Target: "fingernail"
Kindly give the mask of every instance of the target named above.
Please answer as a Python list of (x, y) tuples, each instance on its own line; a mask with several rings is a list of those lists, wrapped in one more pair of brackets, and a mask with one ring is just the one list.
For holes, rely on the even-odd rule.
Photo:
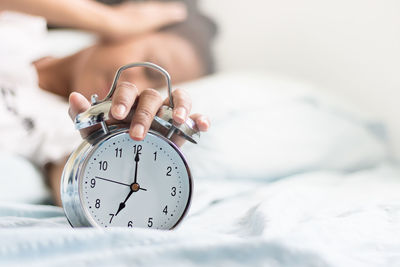
[(126, 109), (126, 107), (124, 105), (117, 105), (115, 109), (116, 116), (117, 115), (122, 117), (125, 113)]
[(175, 116), (181, 120), (183, 122), (185, 121), (186, 115), (186, 110), (182, 107), (178, 107), (180, 108), (177, 108), (175, 112)]
[(140, 124), (136, 124), (136, 126), (135, 124), (132, 130), (132, 135), (133, 137), (138, 139), (142, 139), (144, 134), (144, 126)]
[(204, 125), (207, 129), (208, 129), (210, 125), (208, 120), (205, 118), (201, 118), (200, 120)]

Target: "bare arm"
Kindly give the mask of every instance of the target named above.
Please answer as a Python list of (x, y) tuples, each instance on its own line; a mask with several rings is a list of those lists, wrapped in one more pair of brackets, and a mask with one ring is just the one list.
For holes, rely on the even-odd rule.
[(10, 10), (44, 17), (52, 24), (82, 29), (101, 33), (104, 24), (108, 22), (112, 16), (111, 11), (108, 7), (93, 1), (81, 0), (34, 0), (4, 0), (0, 2), (0, 10)]
[(0, 11), (9, 10), (43, 17), (50, 23), (55, 25), (75, 28), (93, 32), (109, 38), (119, 38), (133, 35), (157, 29), (166, 25), (184, 20), (186, 17), (186, 9), (182, 4), (174, 2), (165, 3), (159, 2), (135, 3), (126, 3), (111, 7), (89, 0), (2, 0), (0, 3)]

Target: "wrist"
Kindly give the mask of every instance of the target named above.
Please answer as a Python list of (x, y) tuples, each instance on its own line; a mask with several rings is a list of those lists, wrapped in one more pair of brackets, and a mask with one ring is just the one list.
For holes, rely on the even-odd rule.
[(62, 58), (57, 58), (47, 57), (36, 61), (32, 63), (35, 67), (38, 75), (38, 84), (41, 89), (63, 97), (68, 97), (70, 90), (70, 81), (72, 66), (71, 68), (72, 60), (70, 57)]

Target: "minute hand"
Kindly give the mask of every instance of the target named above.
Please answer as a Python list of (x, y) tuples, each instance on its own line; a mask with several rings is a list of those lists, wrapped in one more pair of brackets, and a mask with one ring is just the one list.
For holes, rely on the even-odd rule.
[(137, 182), (137, 175), (138, 167), (138, 163), (140, 159), (139, 158), (139, 152), (137, 152), (135, 158), (135, 167), (134, 182), (132, 183), (136, 184)]

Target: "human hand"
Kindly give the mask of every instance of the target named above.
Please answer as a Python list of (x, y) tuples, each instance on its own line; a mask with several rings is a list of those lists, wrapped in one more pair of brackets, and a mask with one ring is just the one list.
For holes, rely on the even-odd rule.
[(105, 25), (103, 36), (109, 39), (119, 39), (152, 31), (168, 25), (186, 20), (187, 12), (185, 5), (179, 2), (167, 2), (169, 3), (161, 2), (151, 1), (143, 3), (126, 2), (110, 7), (111, 12), (110, 20)]
[[(132, 139), (137, 140), (143, 140), (149, 129), (154, 117), (161, 106), (169, 104), (169, 97), (163, 101), (159, 92), (153, 89), (146, 89), (140, 92), (134, 85), (128, 82), (122, 82), (118, 84), (113, 96), (110, 114), (112, 118), (108, 123), (113, 124), (122, 122), (130, 125), (129, 133)], [(210, 121), (206, 116), (199, 114), (193, 114), (189, 116), (191, 110), (192, 103), (188, 94), (184, 90), (178, 89), (172, 92), (174, 104), (173, 116), (173, 120), (178, 124), (184, 123), (189, 117), (194, 121), (196, 126), (199, 131), (207, 131), (210, 125)], [(70, 108), (69, 113), (71, 119), (75, 119), (76, 115), (87, 110), (90, 106), (89, 101), (81, 94), (74, 92), (69, 97)], [(94, 126), (80, 131), (83, 138), (88, 135), (97, 128)], [(182, 140), (177, 140), (177, 145), (183, 145)]]

